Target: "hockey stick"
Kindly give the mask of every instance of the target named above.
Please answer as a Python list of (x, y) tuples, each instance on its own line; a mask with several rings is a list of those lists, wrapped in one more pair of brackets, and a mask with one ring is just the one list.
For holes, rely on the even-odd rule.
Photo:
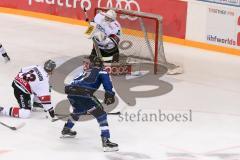
[[(120, 115), (122, 113), (118, 111), (119, 112), (110, 112), (106, 114), (108, 115)], [(58, 114), (54, 114), (57, 116), (62, 116), (60, 117), (65, 116), (70, 116), (70, 114), (66, 115)], [(92, 115), (89, 113), (85, 113), (87, 114), (80, 114), (83, 115)]]
[(99, 57), (102, 61), (102, 57), (101, 52), (97, 43), (96, 39), (94, 37), (92, 38), (94, 45), (94, 47), (96, 51), (97, 57)]
[(108, 113), (106, 114), (108, 115), (121, 115), (121, 112), (110, 112)]
[[(55, 115), (59, 117), (57, 118), (52, 119), (52, 122), (58, 121), (59, 120), (64, 119), (70, 116), (70, 114), (67, 115), (55, 114)], [(121, 115), (121, 112), (110, 112), (108, 113), (106, 114), (108, 115)], [(82, 114), (85, 115), (92, 115), (88, 113), (86, 114)]]
[[(97, 43), (96, 39), (94, 37), (92, 38), (94, 46), (94, 47), (96, 51), (97, 57), (100, 57), (98, 58), (102, 59), (101, 51), (100, 50)], [(83, 9), (85, 17), (85, 21), (89, 23), (88, 13), (87, 15), (87, 13), (85, 5)]]
[(21, 128), (26, 124), (24, 123), (19, 124), (21, 125), (15, 126), (10, 126), (2, 122), (0, 122), (0, 124), (12, 130), (16, 130)]
[(88, 13), (87, 15), (86, 7), (84, 5), (83, 12), (84, 10), (85, 20), (87, 22), (89, 22)]
[(71, 114), (67, 115), (61, 115), (55, 114), (55, 115), (60, 117), (56, 118), (54, 118), (50, 121), (54, 122), (62, 119), (68, 118), (70, 115)]

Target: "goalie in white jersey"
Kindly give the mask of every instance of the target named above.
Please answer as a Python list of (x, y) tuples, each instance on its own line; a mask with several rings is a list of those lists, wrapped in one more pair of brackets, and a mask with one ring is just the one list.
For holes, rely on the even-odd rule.
[[(118, 46), (120, 39), (121, 31), (121, 27), (119, 23), (116, 19), (117, 16), (115, 11), (113, 10), (109, 10), (105, 13), (106, 12), (101, 12), (97, 14), (94, 18), (93, 22), (90, 23), (90, 25), (95, 26), (95, 30), (94, 31), (89, 38), (95, 38), (96, 40), (102, 56), (102, 60), (106, 62), (118, 62), (119, 60), (119, 51)], [(95, 48), (93, 47), (90, 57), (89, 56), (90, 60), (93, 60), (97, 55)]]
[(19, 105), (19, 107), (9, 107), (11, 108), (4, 107), (0, 107), (0, 110), (3, 115), (5, 115), (18, 118), (29, 118), (31, 114), (31, 108), (32, 110), (31, 101), (31, 95), (34, 95), (34, 102), (38, 104), (43, 105), (42, 106), (46, 112), (47, 110), (52, 118), (54, 117), (54, 112), (53, 108), (51, 104), (50, 85), (49, 84), (49, 75), (51, 75), (56, 66), (55, 62), (51, 60), (49, 60), (45, 62), (44, 66), (38, 66), (38, 65), (27, 67), (22, 68), (21, 70), (15, 78), (12, 84), (14, 91), (15, 98), (16, 98)]

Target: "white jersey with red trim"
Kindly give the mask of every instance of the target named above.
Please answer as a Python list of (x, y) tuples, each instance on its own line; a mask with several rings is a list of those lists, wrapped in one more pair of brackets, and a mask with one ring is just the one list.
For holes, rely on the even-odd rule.
[(34, 65), (34, 66), (25, 67), (21, 69), (21, 70), (18, 74), (14, 80), (15, 85), (25, 93), (28, 94), (33, 94), (38, 97), (38, 98), (42, 104), (45, 110), (47, 110), (51, 108), (51, 97), (50, 92), (49, 77), (48, 73), (44, 70), (43, 66)]
[(94, 21), (97, 25), (97, 30), (104, 33), (107, 38), (104, 41), (98, 42), (99, 48), (104, 49), (111, 49), (115, 47), (119, 43), (120, 39), (121, 31), (121, 27), (118, 21), (109, 22), (105, 21), (105, 14), (103, 12), (99, 12), (94, 18), (93, 23)]
[(104, 13), (101, 12), (97, 14), (94, 18), (94, 22), (98, 25), (100, 25), (97, 27), (99, 27), (98, 29), (103, 32), (108, 36), (112, 34), (119, 35), (120, 37), (121, 31), (121, 27), (118, 21), (114, 20), (116, 21), (110, 22), (110, 23), (105, 21), (105, 17)]

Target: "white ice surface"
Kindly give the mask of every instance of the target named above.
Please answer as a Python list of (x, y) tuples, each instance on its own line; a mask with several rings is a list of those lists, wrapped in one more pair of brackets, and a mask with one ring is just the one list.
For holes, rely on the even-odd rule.
[[(165, 95), (149, 98), (138, 98), (136, 106), (125, 108), (124, 112), (136, 112), (140, 109), (145, 113), (156, 113), (160, 108), (163, 112), (174, 113), (182, 113), (187, 112), (190, 108), (193, 112), (191, 122), (129, 122), (131, 121), (120, 122), (119, 116), (109, 116), (109, 123), (113, 141), (119, 144), (120, 151), (115, 153), (106, 153), (102, 152), (98, 126), (95, 120), (76, 123), (74, 128), (78, 133), (77, 138), (73, 139), (61, 139), (59, 138), (64, 122), (60, 121), (52, 123), (50, 120), (45, 118), (46, 113), (33, 113), (32, 118), (28, 119), (18, 119), (0, 116), (0, 121), (12, 125), (16, 125), (22, 122), (27, 123), (24, 127), (17, 131), (12, 131), (0, 125), (0, 160), (14, 160), (18, 159), (29, 160), (65, 160), (69, 159), (114, 160), (125, 160), (152, 159), (156, 160), (165, 159), (231, 159), (240, 160), (240, 57), (218, 53), (166, 43), (165, 44), (165, 49), (168, 59), (183, 66), (185, 73), (181, 75), (173, 76), (164, 76), (159, 79), (171, 83), (174, 87), (172, 91)], [(0, 106), (10, 106), (17, 105), (11, 86), (12, 80), (21, 67), (36, 64), (41, 64), (47, 59), (51, 58), (59, 61), (68, 59), (83, 54), (89, 54), (91, 50), (92, 45), (90, 41), (85, 39), (82, 34), (85, 29), (85, 27), (54, 22), (31, 18), (4, 14), (0, 14), (0, 40), (12, 59), (11, 63), (5, 63), (0, 58)], [(66, 96), (53, 92), (53, 104), (55, 104)], [(116, 110), (127, 106), (121, 99), (119, 106)]]

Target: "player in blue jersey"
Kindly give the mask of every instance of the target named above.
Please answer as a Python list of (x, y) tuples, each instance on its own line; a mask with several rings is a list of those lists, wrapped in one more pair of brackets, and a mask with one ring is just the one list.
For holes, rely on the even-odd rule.
[(95, 57), (93, 61), (86, 65), (85, 66), (85, 70), (82, 75), (74, 79), (70, 85), (65, 86), (65, 92), (68, 96), (68, 98), (73, 108), (73, 112), (70, 117), (65, 124), (62, 133), (63, 137), (69, 136), (74, 137), (77, 133), (76, 131), (72, 131), (72, 127), (74, 126), (74, 121), (78, 121), (80, 116), (88, 113), (94, 116), (99, 124), (101, 130), (101, 134), (103, 149), (105, 151), (118, 151), (118, 144), (110, 142), (109, 137), (110, 139), (110, 134), (108, 126), (107, 114), (104, 110), (102, 105), (94, 95), (94, 92), (97, 91), (101, 84), (102, 84), (105, 90), (105, 94), (104, 103), (107, 105), (111, 104), (115, 102), (113, 87), (108, 73), (104, 69), (102, 60), (98, 57)]

